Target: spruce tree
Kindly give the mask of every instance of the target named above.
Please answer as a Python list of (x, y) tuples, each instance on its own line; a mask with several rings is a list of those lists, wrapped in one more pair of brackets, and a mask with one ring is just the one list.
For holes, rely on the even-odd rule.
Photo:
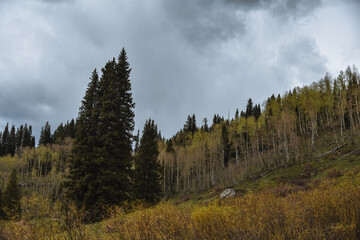
[(192, 127), (193, 123), (192, 122), (193, 120), (191, 116), (189, 114), (187, 118), (187, 119), (184, 125), (184, 131), (187, 132), (191, 132)]
[(96, 69), (95, 69), (92, 74), (91, 80), (86, 91), (86, 93), (82, 101), (82, 105), (79, 110), (79, 116), (77, 120), (78, 128), (73, 146), (72, 153), (73, 157), (70, 162), (70, 170), (69, 181), (66, 182), (67, 192), (68, 197), (74, 201), (79, 208), (83, 207), (87, 210), (89, 210), (95, 206), (98, 199), (95, 193), (98, 184), (97, 177), (98, 169), (100, 166), (96, 160), (97, 157), (96, 152), (96, 138), (98, 118), (97, 111), (94, 110), (99, 104), (97, 91), (98, 91), (99, 78)]
[(13, 124), (12, 127), (10, 131), (9, 146), (9, 152), (11, 156), (14, 156), (16, 148), (16, 132), (15, 127)]
[(25, 147), (29, 146), (30, 144), (31, 133), (30, 132), (26, 123), (23, 130), (23, 135), (22, 146)]
[(22, 125), (17, 129), (16, 134), (16, 148), (19, 149), (22, 145), (24, 133), (24, 126)]
[(191, 131), (193, 135), (198, 129), (196, 123), (196, 119), (195, 114), (193, 114), (191, 120), (192, 118), (191, 123)]
[[(135, 158), (134, 189), (134, 195), (136, 199), (144, 200), (149, 203), (154, 204), (160, 200), (161, 196), (161, 186), (160, 182), (161, 178), (161, 166), (158, 159), (159, 152), (158, 148), (157, 137), (158, 133), (157, 126), (155, 125), (153, 120), (149, 119), (145, 124), (143, 132), (140, 143), (139, 149)], [(168, 146), (172, 144), (171, 139)]]
[(205, 132), (209, 132), (209, 126), (208, 128), (207, 118), (204, 118), (203, 121), (203, 129)]
[(16, 218), (20, 216), (21, 212), (21, 207), (20, 202), (21, 196), (20, 189), (18, 185), (18, 181), (16, 169), (14, 168), (7, 183), (3, 194), (3, 198), (4, 208), (5, 212), (9, 218)]
[(256, 104), (253, 109), (253, 116), (254, 116), (256, 120), (260, 117), (261, 113), (261, 109), (260, 104)]
[(46, 144), (51, 144), (52, 142), (51, 128), (49, 122), (46, 122), (45, 126), (43, 128), (42, 126), (39, 142), (39, 144), (48, 145)]
[(57, 143), (59, 144), (63, 143), (63, 142), (65, 138), (65, 132), (64, 128), (63, 123), (60, 123), (60, 124), (56, 130), (54, 132), (52, 140), (53, 140), (53, 143)]
[(31, 148), (35, 148), (35, 144), (36, 140), (35, 142), (35, 136), (31, 136), (30, 143), (29, 147)]
[(39, 146), (40, 144), (44, 145), (51, 144), (52, 142), (51, 128), (49, 122), (46, 122), (45, 126), (41, 128), (41, 132), (39, 142)]
[(134, 148), (134, 152), (135, 154), (138, 150), (140, 142), (140, 130), (138, 130), (137, 133), (136, 137), (135, 135), (134, 138), (135, 144)]
[(69, 124), (68, 129), (69, 127), (69, 131), (67, 137), (74, 138), (75, 138), (76, 134), (76, 126), (75, 121), (76, 120), (72, 119)]
[(248, 101), (246, 108), (246, 110), (245, 114), (246, 118), (251, 117), (249, 116), (253, 116), (253, 102), (251, 98), (249, 98)]
[(5, 155), (9, 154), (10, 150), (10, 139), (9, 126), (7, 122), (7, 126), (6, 124), (4, 131), (2, 135), (2, 154)]
[(122, 203), (130, 198), (131, 190), (130, 180), (132, 161), (132, 142), (134, 126), (134, 114), (133, 109), (135, 105), (133, 102), (131, 90), (130, 75), (131, 70), (128, 63), (125, 49), (122, 49), (117, 62), (114, 59), (108, 62), (102, 70), (103, 74), (99, 86), (99, 121), (97, 134), (98, 148), (97, 152), (100, 165), (99, 170), (99, 179), (100, 185), (96, 193), (98, 194), (97, 198), (107, 205), (112, 205)]
[(235, 114), (235, 119), (237, 120), (239, 117), (239, 111), (237, 107)]
[[(82, 103), (76, 125), (77, 127), (76, 137), (73, 148), (73, 158), (70, 164), (70, 171), (69, 180), (66, 184), (67, 191), (67, 195), (76, 202), (79, 207), (83, 207), (86, 211), (91, 211), (100, 205), (113, 205), (118, 204), (130, 199), (131, 189), (131, 181), (130, 183), (132, 160), (132, 134), (134, 127), (134, 114), (133, 109), (135, 105), (132, 99), (130, 79), (130, 70), (127, 60), (126, 52), (123, 48), (118, 58), (118, 63), (115, 59), (108, 61), (102, 70), (102, 75), (99, 81), (95, 70)], [(97, 220), (98, 216), (94, 216), (92, 220)]]

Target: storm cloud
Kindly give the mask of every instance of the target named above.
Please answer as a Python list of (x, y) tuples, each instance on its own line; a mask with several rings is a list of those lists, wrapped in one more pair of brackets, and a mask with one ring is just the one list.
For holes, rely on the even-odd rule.
[(100, 71), (106, 61), (118, 55), (123, 46), (127, 51), (132, 70), (131, 79), (135, 104), (136, 128), (140, 129), (147, 118), (153, 118), (165, 136), (169, 137), (182, 127), (188, 114), (196, 113), (198, 126), (204, 117), (211, 119), (215, 112), (227, 117), (228, 111), (233, 116), (236, 108), (244, 109), (249, 96), (257, 103), (261, 103), (272, 94), (282, 93), (296, 86), (300, 86), (319, 80), (328, 72), (335, 75), (348, 65), (360, 64), (360, 36), (357, 25), (359, 5), (358, 1), (312, 0), (299, 1), (289, 0), (211, 0), (154, 0), (150, 1), (110, 0), (101, 1), (89, 0), (4, 0), (0, 4), (0, 130), (7, 122), (17, 125), (27, 123), (34, 126), (34, 131), (38, 136), (41, 126), (49, 120), (53, 129), (63, 122), (76, 117), (92, 71), (95, 67)]

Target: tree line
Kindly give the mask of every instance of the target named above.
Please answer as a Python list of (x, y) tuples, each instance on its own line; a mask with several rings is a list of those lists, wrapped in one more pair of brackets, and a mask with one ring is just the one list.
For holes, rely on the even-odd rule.
[(0, 156), (4, 156), (9, 155), (13, 156), (17, 152), (22, 148), (29, 147), (35, 147), (35, 138), (32, 134), (32, 126), (27, 124), (23, 125), (16, 129), (15, 125), (12, 125), (10, 129), (9, 128), (9, 124), (7, 123), (5, 127), (3, 132), (0, 132)]
[(51, 127), (49, 123), (50, 122), (46, 122), (45, 126), (42, 127), (41, 130), (39, 141), (39, 145), (56, 144), (64, 144), (66, 138), (69, 138), (74, 139), (76, 135), (77, 128), (75, 119), (70, 120), (72, 121), (67, 121), (65, 124), (61, 123), (60, 124), (54, 132), (52, 135), (51, 131)]

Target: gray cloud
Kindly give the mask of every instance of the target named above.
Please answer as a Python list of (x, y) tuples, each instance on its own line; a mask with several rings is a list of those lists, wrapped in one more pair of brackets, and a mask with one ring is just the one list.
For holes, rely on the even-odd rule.
[(224, 2), (227, 4), (229, 4), (236, 7), (239, 7), (247, 9), (259, 8), (260, 7), (263, 5), (263, 1), (261, 0), (225, 0)]
[(322, 5), (322, 0), (278, 0), (276, 1), (271, 1), (273, 2), (269, 6), (275, 16), (279, 16), (289, 18), (300, 18), (306, 16), (312, 15), (314, 11)]
[(292, 80), (294, 85), (309, 84), (315, 81), (319, 80), (317, 76), (325, 75), (326, 69), (327, 58), (321, 54), (317, 48), (315, 41), (313, 39), (300, 36), (296, 36), (290, 42), (281, 46), (279, 50), (279, 55), (277, 61), (277, 66), (286, 66), (287, 69), (279, 69), (278, 73), (284, 73), (289, 75), (283, 80), (287, 81)]
[(231, 8), (229, 7), (221, 1), (209, 1), (203, 0), (195, 1), (189, 0), (179, 1), (173, 0), (171, 1), (164, 1), (164, 8), (165, 6), (167, 16), (173, 26), (178, 29), (183, 36), (191, 43), (195, 44), (196, 47), (207, 46), (207, 44), (221, 41), (225, 41), (230, 38), (235, 37), (236, 34), (244, 32), (244, 26), (241, 15), (237, 14), (236, 8)]
[[(334, 60), (332, 53), (337, 50), (342, 55), (340, 43), (330, 49), (321, 48), (327, 38), (319, 38), (318, 32), (323, 25), (317, 23), (330, 14), (328, 1), (259, 0), (255, 1), (217, 0), (212, 1), (200, 0), (194, 1), (156, 0), (152, 1), (106, 0), (101, 2), (94, 0), (55, 1), (43, 0), (25, 2), (18, 0), (0, 2), (0, 37), (2, 41), (0, 48), (0, 130), (6, 122), (18, 124), (28, 123), (34, 125), (34, 132), (40, 133), (40, 128), (48, 119), (54, 129), (58, 124), (76, 116), (93, 68), (101, 69), (107, 60), (117, 56), (122, 47), (126, 48), (132, 70), (131, 78), (135, 103), (136, 127), (140, 129), (147, 118), (152, 116), (165, 136), (169, 137), (182, 127), (188, 114), (196, 113), (198, 125), (204, 117), (211, 119), (215, 112), (227, 117), (229, 108), (232, 116), (236, 108), (243, 109), (249, 96), (260, 103), (273, 93), (281, 93), (298, 85), (307, 84), (320, 79), (328, 69), (328, 62), (334, 65), (337, 71), (345, 67)], [(355, 51), (346, 53), (355, 65), (359, 59)], [(337, 13), (344, 18), (349, 18), (347, 7)], [(336, 33), (323, 33), (330, 40), (336, 38)], [(359, 34), (354, 34), (352, 42), (359, 43)], [(343, 25), (349, 30), (356, 31), (355, 26)], [(317, 14), (321, 9), (322, 15)]]

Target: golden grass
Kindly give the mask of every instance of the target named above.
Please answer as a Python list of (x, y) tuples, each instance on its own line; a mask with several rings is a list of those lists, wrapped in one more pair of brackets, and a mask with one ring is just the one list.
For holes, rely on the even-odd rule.
[(303, 187), (287, 185), (280, 185), (274, 188), (269, 188), (258, 193), (251, 193), (241, 197), (225, 200), (216, 200), (207, 205), (198, 204), (177, 206), (164, 202), (150, 208), (144, 208), (140, 206), (137, 210), (127, 213), (121, 208), (111, 209), (112, 216), (108, 219), (95, 225), (81, 225), (81, 213), (71, 210), (70, 217), (62, 215), (60, 221), (55, 223), (48, 220), (39, 225), (28, 216), (22, 220), (8, 224), (2, 235), (7, 239), (125, 239), (175, 239), (198, 239), (202, 240), (219, 239), (300, 239), (360, 239), (360, 175), (355, 169), (338, 178), (332, 177)]

